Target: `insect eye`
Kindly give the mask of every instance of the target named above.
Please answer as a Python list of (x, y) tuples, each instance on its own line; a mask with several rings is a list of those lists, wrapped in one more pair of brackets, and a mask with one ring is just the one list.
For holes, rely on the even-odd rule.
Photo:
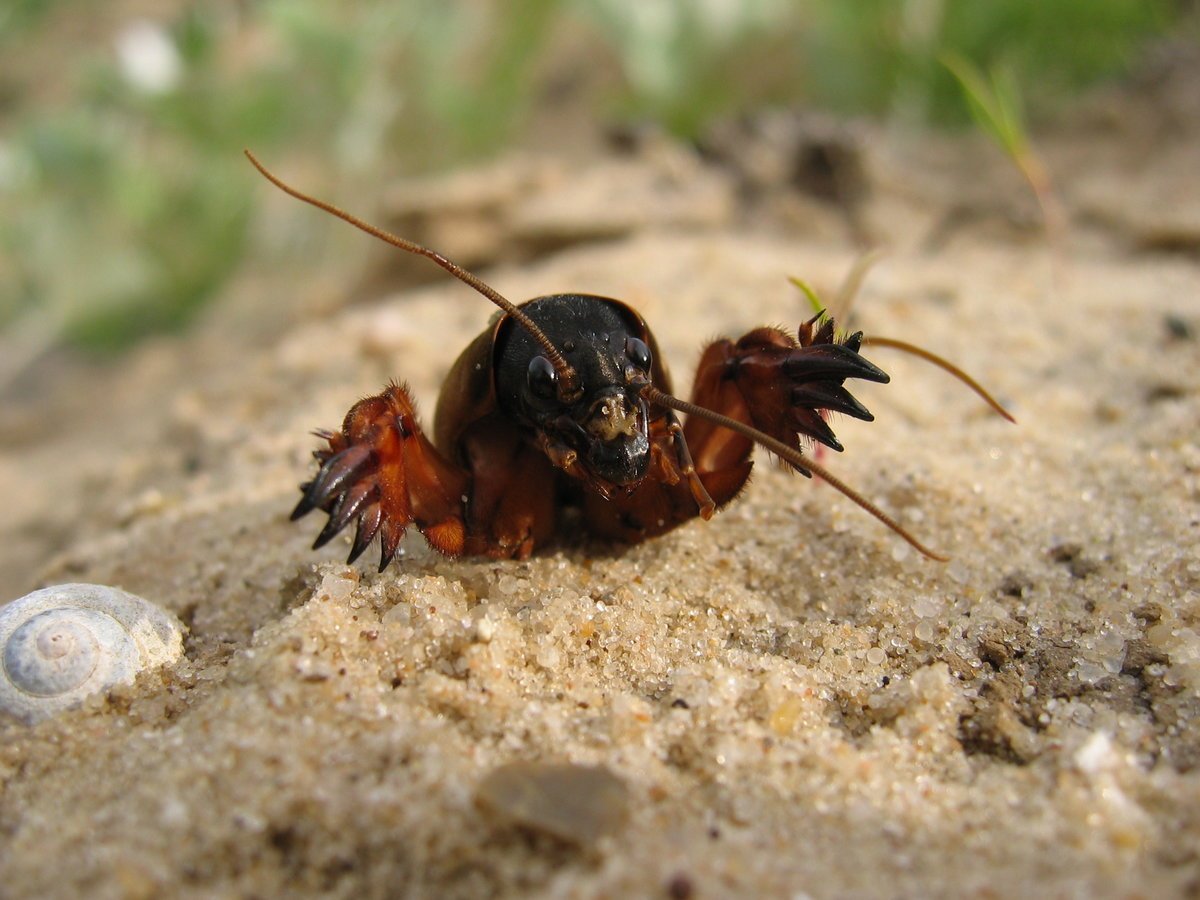
[(532, 393), (542, 399), (553, 399), (556, 395), (557, 373), (553, 366), (547, 358), (542, 356), (536, 356), (530, 361), (527, 372), (527, 382)]
[(644, 372), (648, 372), (651, 365), (651, 354), (649, 348), (645, 342), (638, 338), (630, 336), (626, 341), (626, 354), (635, 367)]

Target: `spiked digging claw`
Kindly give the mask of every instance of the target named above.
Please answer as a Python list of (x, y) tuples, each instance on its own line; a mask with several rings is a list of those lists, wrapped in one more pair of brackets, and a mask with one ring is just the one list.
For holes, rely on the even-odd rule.
[[(373, 503), (364, 510), (360, 516), (354, 540), (347, 560), (347, 564), (353, 564), (366, 549), (380, 528), (383, 520), (382, 507), (377, 503)], [(380, 568), (384, 568), (387, 563), (383, 563)]]
[[(348, 450), (330, 458), (314, 481), (300, 486), (305, 494), (291, 516), (295, 519), (318, 507), (329, 513), (329, 518), (312, 545), (314, 550), (326, 545), (357, 518), (357, 527), (347, 561), (351, 565), (360, 557), (377, 534), (381, 534), (381, 558), (379, 569), (383, 570), (394, 557), (406, 529), (404, 525), (388, 522), (384, 517), (379, 488), (368, 468), (360, 463), (352, 468), (343, 458)], [(365, 476), (362, 480), (350, 481), (357, 476)], [(344, 468), (338, 468), (338, 460)]]
[(792, 392), (792, 402), (798, 406), (823, 409), (833, 412), (844, 414), (863, 421), (873, 421), (874, 417), (845, 387), (828, 382), (816, 382), (795, 387)]
[(291, 514), (295, 520), (318, 508), (330, 517), (314, 541), (314, 549), (322, 547), (355, 521), (357, 526), (347, 562), (352, 564), (378, 534), (381, 543), (380, 572), (392, 561), (409, 526), (416, 525), (438, 551), (454, 556), (462, 553), (463, 537), (461, 499), (466, 489), (466, 474), (445, 461), (419, 430), (410, 398), (405, 387), (393, 383), (381, 394), (361, 400), (350, 409), (340, 432), (318, 432), (328, 445), (313, 454), (321, 466), (313, 480), (300, 486), (303, 496)]
[(800, 451), (802, 438), (808, 438), (839, 452), (844, 448), (825, 419), (829, 413), (839, 413), (865, 421), (873, 421), (873, 416), (842, 384), (849, 378), (886, 384), (890, 379), (887, 374), (859, 354), (863, 339), (861, 333), (837, 336), (832, 320), (818, 317), (803, 323), (798, 330), (798, 341), (777, 330), (760, 329), (745, 336), (738, 342), (739, 358), (734, 371), (755, 427), (787, 445)]
[(791, 392), (791, 426), (800, 434), (806, 435), (838, 452), (844, 449), (825, 420), (829, 412), (841, 413), (864, 421), (873, 421), (874, 417), (843, 385), (844, 379), (853, 378), (879, 383), (888, 383), (891, 377), (859, 354), (863, 336), (861, 331), (838, 339), (832, 319), (819, 317), (802, 324), (798, 332), (800, 346), (783, 361), (782, 372), (794, 385)]
[(304, 494), (289, 518), (294, 521), (316, 508), (331, 510), (336, 507), (337, 498), (345, 491), (347, 485), (361, 474), (373, 456), (370, 446), (356, 445), (333, 454), (326, 459), (314, 480), (300, 486)]
[(360, 482), (352, 485), (338, 497), (329, 514), (329, 519), (314, 543), (314, 549), (319, 548), (327, 543), (349, 524), (352, 519), (363, 509), (369, 500), (377, 498), (378, 492), (374, 485), (369, 482)]
[(879, 383), (889, 383), (890, 376), (861, 356), (848, 343), (842, 344), (816, 344), (799, 348), (783, 362), (784, 375), (798, 382), (825, 380), (840, 382), (849, 377)]
[[(360, 444), (337, 450), (347, 440), (344, 435), (324, 432), (319, 435), (329, 441), (331, 448), (313, 453), (322, 464), (314, 480), (301, 485), (302, 497), (291, 514), (291, 520), (298, 519), (315, 509), (323, 509), (330, 517), (314, 542), (313, 549), (318, 549), (328, 543), (357, 518), (356, 533), (347, 562), (352, 563), (361, 555), (384, 524), (377, 477), (378, 460), (370, 445)], [(393, 557), (404, 529), (388, 529), (397, 533), (393, 540), (385, 544), (385, 552), (390, 547), (383, 566)]]

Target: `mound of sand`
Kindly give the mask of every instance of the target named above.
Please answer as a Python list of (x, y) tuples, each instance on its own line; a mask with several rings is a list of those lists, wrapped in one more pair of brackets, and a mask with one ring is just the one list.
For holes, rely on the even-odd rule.
[[(251, 344), (219, 321), (185, 341), (147, 347), (107, 378), (49, 388), (5, 414), (0, 489), (8, 507), (0, 557), (10, 594), (59, 580), (111, 583), (161, 603), (190, 626), (186, 661), (55, 720), (0, 729), (0, 882), (11, 896), (313, 895), (530, 896), (1174, 896), (1200, 885), (1200, 553), (1200, 313), (1200, 196), (1178, 142), (1194, 141), (1200, 126), (1159, 137), (1155, 166), (1124, 131), (1091, 121), (1046, 144), (1073, 224), (1057, 250), (1023, 217), (1031, 211), (1017, 179), (987, 144), (864, 136), (851, 215), (787, 182), (767, 191), (750, 173), (658, 147), (599, 166), (512, 159), (517, 186), (490, 199), (490, 216), (524, 262), (481, 266), (486, 279), (514, 299), (574, 289), (626, 298), (649, 320), (682, 387), (706, 337), (804, 318), (807, 306), (785, 278), (799, 274), (830, 297), (871, 234), (892, 246), (855, 303), (856, 327), (914, 341), (960, 362), (1008, 403), (1021, 424), (1009, 426), (938, 370), (883, 349), (866, 351), (894, 380), (857, 391), (878, 421), (835, 423), (848, 452), (824, 461), (953, 561), (929, 563), (826, 486), (787, 475), (762, 458), (745, 496), (717, 518), (628, 549), (571, 536), (525, 563), (441, 559), (413, 535), (385, 574), (339, 564), (346, 544), (311, 553), (317, 521), (286, 522), (297, 483), (310, 472), (311, 427), (336, 425), (350, 402), (399, 376), (431, 411), (441, 376), (493, 310), (448, 279), (378, 297)], [(587, 231), (588, 206), (612, 198), (601, 234)], [(438, 189), (430, 189), (423, 228), (439, 222)]]

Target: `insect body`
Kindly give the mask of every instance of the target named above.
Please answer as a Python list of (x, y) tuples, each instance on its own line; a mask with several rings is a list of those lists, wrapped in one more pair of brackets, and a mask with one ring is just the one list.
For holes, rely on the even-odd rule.
[(433, 548), (452, 556), (466, 554), (524, 558), (553, 535), (564, 508), (578, 506), (585, 526), (597, 536), (634, 543), (665, 532), (698, 516), (707, 519), (737, 496), (750, 476), (754, 444), (763, 445), (801, 475), (817, 474), (931, 558), (943, 559), (800, 450), (804, 439), (842, 450), (824, 415), (830, 411), (869, 421), (873, 417), (844, 387), (849, 378), (886, 383), (889, 377), (860, 354), (863, 334), (838, 335), (831, 320), (821, 314), (802, 324), (795, 337), (775, 328), (756, 328), (737, 340), (718, 339), (702, 353), (689, 402), (676, 398), (650, 329), (632, 308), (617, 300), (587, 294), (560, 294), (536, 298), (517, 306), (440, 254), (379, 230), (334, 207), (299, 193), (274, 177), (247, 153), (262, 173), (279, 187), (402, 249), (428, 257), (499, 305), (505, 313), (467, 347), (447, 375), (436, 409), (432, 442), (420, 426), (407, 387), (395, 383), (352, 406), (338, 432), (317, 432), (327, 445), (314, 453), (321, 466), (292, 514), (293, 520), (319, 508), (330, 516), (315, 545), (319, 547), (356, 522), (351, 562), (379, 535), (381, 571), (390, 563), (407, 528), (415, 524)]

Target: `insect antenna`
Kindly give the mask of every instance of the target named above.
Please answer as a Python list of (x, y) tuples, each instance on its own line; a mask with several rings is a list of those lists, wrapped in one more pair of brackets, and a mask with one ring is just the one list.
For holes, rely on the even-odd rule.
[(523, 312), (510, 301), (475, 275), (435, 251), (387, 232), (334, 205), (306, 194), (284, 182), (265, 167), (250, 150), (244, 149), (245, 155), (260, 173), (279, 189), (297, 199), (316, 207), (401, 250), (426, 257), (491, 301), (525, 328), (539, 345), (558, 376), (558, 396), (565, 402), (575, 401), (582, 394), (577, 372), (543, 331)]
[(981, 385), (967, 373), (939, 355), (911, 343), (894, 338), (865, 336), (862, 344), (879, 347), (887, 347), (903, 351), (918, 357), (944, 370), (962, 382), (973, 391), (998, 414), (1010, 422), (1016, 424), (1015, 418)]
[(928, 548), (894, 519), (869, 500), (843, 482), (823, 466), (804, 456), (800, 452), (769, 435), (732, 418), (665, 393), (647, 384), (640, 393), (648, 400), (684, 413), (706, 419), (740, 434), (761, 445), (778, 456), (797, 471), (806, 476), (817, 475), (825, 482), (862, 508), (928, 558), (945, 563), (949, 558)]
[[(829, 313), (813, 288), (800, 278), (791, 275), (788, 280), (804, 294), (818, 316), (832, 320), (845, 319), (867, 273), (884, 254), (881, 250), (875, 249), (861, 256), (854, 264), (841, 285), (833, 302), (830, 307), (837, 310), (836, 314)], [(940, 356), (909, 342), (891, 338), (865, 336), (862, 344), (895, 349), (912, 354), (942, 369), (963, 383), (975, 393), (998, 414), (1015, 425), (1016, 420), (981, 384), (959, 367)]]

